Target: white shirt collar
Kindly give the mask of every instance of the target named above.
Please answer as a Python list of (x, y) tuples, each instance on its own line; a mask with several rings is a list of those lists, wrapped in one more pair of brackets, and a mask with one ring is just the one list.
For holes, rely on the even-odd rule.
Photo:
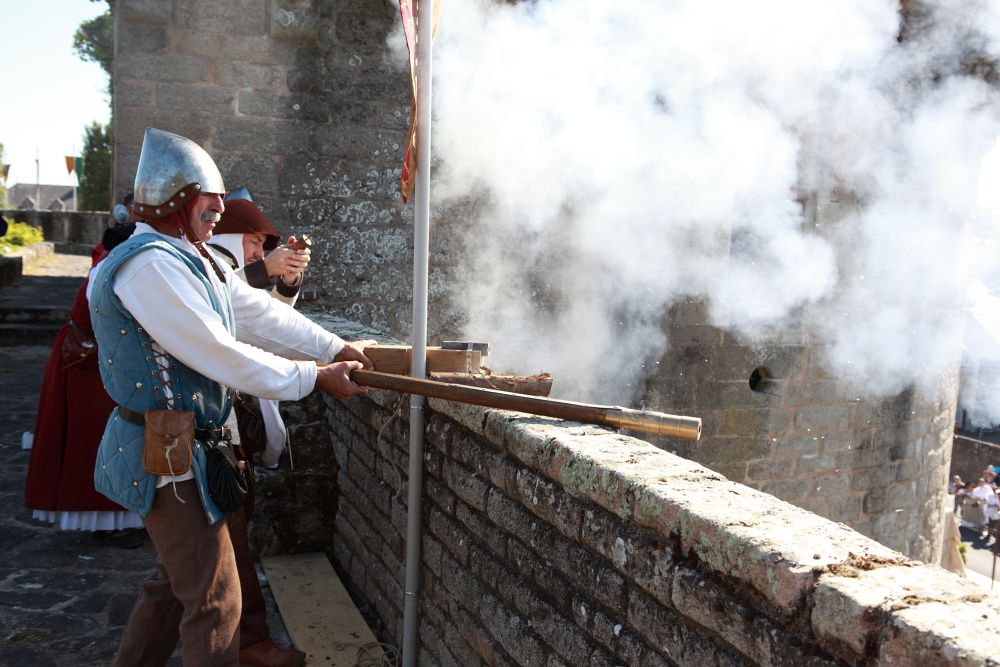
[(214, 235), (207, 243), (213, 245), (223, 248), (231, 254), (235, 260), (238, 267), (242, 267), (245, 263), (245, 259), (243, 251), (243, 242), (244, 234), (240, 233), (226, 233)]
[(149, 233), (157, 235), (176, 247), (189, 253), (195, 255), (199, 255), (195, 247), (183, 236), (178, 238), (164, 234), (158, 231), (151, 225), (148, 222), (138, 221), (134, 233), (136, 235), (144, 233)]

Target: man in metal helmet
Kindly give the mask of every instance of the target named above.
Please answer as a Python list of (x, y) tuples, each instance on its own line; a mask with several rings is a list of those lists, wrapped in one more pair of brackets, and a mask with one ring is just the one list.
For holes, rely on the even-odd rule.
[(216, 483), (227, 478), (225, 463), (232, 460), (229, 435), (234, 390), (274, 400), (297, 400), (317, 388), (344, 399), (366, 391), (351, 382), (349, 372), (372, 364), (361, 351), (370, 341), (348, 343), (317, 326), (285, 304), (235, 278), (229, 265), (217, 262), (203, 246), (224, 210), (222, 176), (207, 153), (188, 139), (160, 130), (146, 129), (136, 177), (131, 215), (138, 218), (134, 235), (111, 251), (91, 285), (90, 305), (103, 383), (115, 404), (99, 448), (94, 474), (95, 488), (117, 503), (140, 514), (158, 554), (157, 572), (145, 582), (122, 637), (115, 665), (164, 665), (182, 638), (184, 665), (235, 665), (243, 661), (239, 651), (240, 585), (224, 508), (231, 506), (233, 487)]

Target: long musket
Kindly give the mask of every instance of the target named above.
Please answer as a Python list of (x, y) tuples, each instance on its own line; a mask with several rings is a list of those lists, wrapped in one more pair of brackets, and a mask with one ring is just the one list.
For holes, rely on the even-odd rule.
[(700, 438), (702, 422), (698, 417), (672, 415), (653, 411), (581, 403), (415, 378), (413, 377), (359, 369), (350, 373), (350, 379), (358, 385), (410, 394), (415, 394), (452, 401), (602, 425), (655, 435), (675, 437), (695, 441)]

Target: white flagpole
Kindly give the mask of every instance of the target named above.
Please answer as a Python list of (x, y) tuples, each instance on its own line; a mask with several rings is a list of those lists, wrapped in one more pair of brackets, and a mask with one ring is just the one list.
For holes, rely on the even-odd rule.
[[(426, 354), (430, 211), (429, 200), (430, 182), (433, 13), (434, 0), (419, 0), (416, 13), (417, 27), (416, 43), (417, 65), (416, 140), (416, 176), (414, 194), (414, 253), (411, 376), (422, 379), (426, 378)], [(413, 394), (410, 401), (410, 433), (404, 609), (403, 646), (402, 663), (404, 667), (414, 667), (416, 663), (419, 616), (419, 591), (421, 560), (423, 465), (424, 411), (425, 397)]]

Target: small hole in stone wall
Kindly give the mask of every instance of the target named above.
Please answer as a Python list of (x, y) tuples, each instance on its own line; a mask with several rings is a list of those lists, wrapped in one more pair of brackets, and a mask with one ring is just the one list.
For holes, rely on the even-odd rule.
[(748, 382), (750, 390), (756, 393), (771, 393), (768, 390), (772, 383), (770, 372), (766, 366), (759, 366), (752, 371)]

